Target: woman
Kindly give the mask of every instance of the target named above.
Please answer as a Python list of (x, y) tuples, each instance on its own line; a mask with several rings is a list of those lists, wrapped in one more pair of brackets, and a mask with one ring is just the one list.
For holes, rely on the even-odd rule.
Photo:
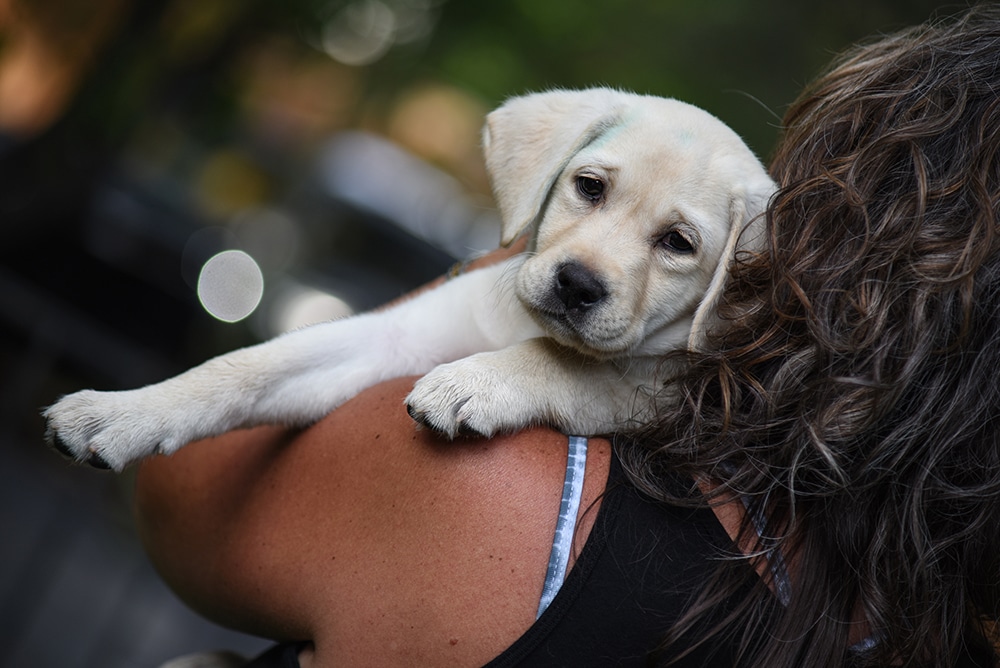
[[(715, 494), (747, 498), (767, 515), (766, 547), (790, 564), (788, 595), (777, 613), (761, 665), (840, 665), (860, 626), (868, 640), (872, 665), (946, 664), (966, 648), (986, 653), (1000, 609), (1000, 388), (995, 371), (1000, 363), (1000, 18), (996, 6), (978, 10), (956, 23), (888, 38), (848, 53), (831, 72), (807, 89), (785, 118), (785, 132), (771, 170), (781, 189), (768, 208), (771, 254), (748, 260), (732, 283), (725, 309), (730, 320), (714, 351), (699, 358), (682, 382), (687, 401), (667, 408), (662, 420), (627, 451), (635, 482), (646, 491), (662, 497), (656, 472), (667, 468), (720, 481)], [(754, 626), (773, 620), (746, 604)], [(780, 606), (760, 596), (764, 609)]]
[[(542, 428), (485, 442), (442, 443), (411, 425), (401, 406), (411, 380), (394, 381), (370, 390), (302, 434), (267, 428), (230, 434), (144, 465), (138, 477), (138, 520), (151, 556), (176, 591), (211, 617), (256, 633), (311, 642), (281, 647), (288, 665), (512, 665), (706, 665), (813, 666), (874, 665), (996, 665), (992, 626), (1000, 617), (1000, 450), (994, 419), (1000, 403), (1000, 239), (1000, 10), (983, 8), (947, 25), (923, 28), (852, 50), (791, 107), (771, 172), (780, 188), (767, 213), (770, 250), (740, 263), (722, 306), (727, 325), (677, 380), (683, 400), (663, 402), (661, 419), (643, 433), (610, 443), (591, 438), (582, 481), (574, 495), (565, 437)], [(555, 519), (563, 484), (580, 508)], [(558, 536), (574, 535), (563, 579)]]

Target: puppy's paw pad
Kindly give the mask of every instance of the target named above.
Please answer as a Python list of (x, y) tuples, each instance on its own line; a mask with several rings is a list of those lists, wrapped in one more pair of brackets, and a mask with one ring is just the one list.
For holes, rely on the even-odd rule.
[(136, 391), (124, 392), (97, 392), (88, 390), (65, 396), (43, 412), (46, 423), (46, 442), (66, 458), (101, 469), (121, 470), (131, 462), (157, 451), (162, 440), (160, 425), (162, 421), (153, 409), (145, 405)]
[(502, 418), (501, 402), (495, 392), (502, 383), (495, 369), (471, 357), (436, 368), (418, 381), (406, 401), (409, 414), (420, 424), (451, 438), (458, 436), (490, 436), (502, 430), (506, 425)]

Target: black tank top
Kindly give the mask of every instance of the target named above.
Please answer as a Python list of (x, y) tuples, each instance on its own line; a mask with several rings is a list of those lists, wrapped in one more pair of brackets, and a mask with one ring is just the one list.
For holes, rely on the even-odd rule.
[[(607, 488), (592, 531), (574, 566), (551, 605), (528, 631), (490, 664), (487, 668), (527, 667), (646, 666), (656, 664), (651, 658), (669, 629), (719, 567), (719, 558), (732, 555), (735, 547), (711, 510), (679, 508), (650, 500), (627, 483), (616, 456), (612, 458)], [(714, 641), (701, 651), (695, 651), (675, 666), (734, 666), (734, 651)], [(747, 566), (748, 588), (756, 577)], [(678, 479), (677, 486), (689, 484)]]

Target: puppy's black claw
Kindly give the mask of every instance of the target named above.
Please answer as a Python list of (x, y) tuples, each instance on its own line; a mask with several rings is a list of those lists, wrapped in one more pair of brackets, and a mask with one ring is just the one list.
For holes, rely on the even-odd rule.
[(488, 437), (487, 435), (470, 426), (465, 422), (460, 422), (457, 431), (457, 435), (461, 437), (482, 438)]
[(407, 405), (407, 411), (409, 416), (421, 427), (428, 428), (436, 431), (436, 427), (432, 423), (428, 421), (426, 414), (417, 410), (408, 404)]
[(85, 462), (95, 469), (109, 470), (113, 467), (102, 457), (96, 453), (91, 453), (89, 457)]
[(57, 433), (51, 432), (47, 436), (47, 440), (51, 447), (68, 459), (76, 459), (76, 455), (72, 451), (59, 436)]
[(78, 462), (85, 463), (96, 469), (109, 470), (113, 468), (103, 457), (96, 453), (92, 452), (86, 458), (81, 460), (59, 436), (54, 432), (50, 432), (47, 436), (47, 440), (51, 447), (68, 459)]

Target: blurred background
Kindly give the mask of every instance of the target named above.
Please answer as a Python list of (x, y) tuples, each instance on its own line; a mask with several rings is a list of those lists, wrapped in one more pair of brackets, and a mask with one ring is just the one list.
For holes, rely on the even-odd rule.
[(63, 393), (86, 387), (120, 390), (157, 380), (225, 351), (312, 322), (371, 308), (441, 274), (455, 261), (494, 247), (500, 236), (477, 143), (484, 114), (508, 96), (544, 88), (607, 85), (684, 99), (707, 109), (735, 128), (766, 162), (777, 136), (780, 116), (801, 87), (850, 42), (962, 9), (925, 0), (508, 0), (0, 0), (0, 454), (0, 667), (147, 668), (184, 653), (220, 647), (253, 654), (267, 642), (215, 627), (186, 610), (160, 582), (146, 561), (130, 527), (130, 478), (70, 466), (43, 446), (39, 410)]

